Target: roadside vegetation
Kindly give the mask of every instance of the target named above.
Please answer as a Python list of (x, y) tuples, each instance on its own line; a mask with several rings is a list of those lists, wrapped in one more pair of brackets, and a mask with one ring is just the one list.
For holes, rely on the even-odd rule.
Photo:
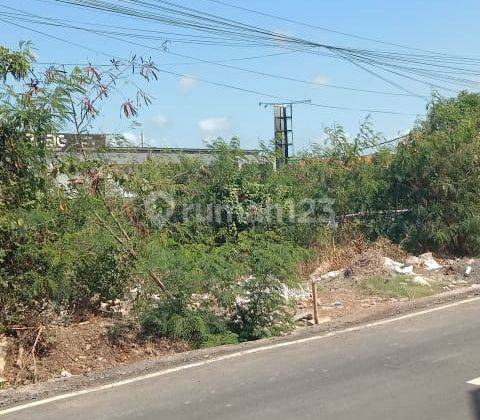
[(390, 298), (407, 298), (411, 300), (431, 295), (436, 292), (440, 291), (437, 286), (437, 290), (433, 290), (431, 285), (419, 285), (411, 282), (402, 275), (389, 276), (381, 275), (376, 275), (367, 280), (364, 286), (366, 291), (371, 293)]
[[(257, 162), (248, 162), (241, 152), (238, 139), (216, 141), (211, 145), (216, 158), (209, 164), (186, 158), (174, 163), (151, 159), (142, 164), (118, 166), (79, 146), (82, 158), (69, 155), (57, 158), (47, 136), (73, 125), (79, 134), (87, 131), (113, 88), (112, 80), (120, 80), (126, 70), (146, 82), (157, 77), (153, 63), (141, 62), (113, 63), (109, 73), (92, 68), (75, 69), (70, 73), (52, 67), (40, 75), (36, 71), (28, 44), (16, 52), (0, 48), (0, 178), (0, 332), (21, 336), (35, 349), (42, 325), (80, 320), (118, 300), (124, 303), (141, 339), (170, 338), (189, 342), (194, 348), (234, 343), (286, 333), (293, 328), (292, 314), (286, 290), (293, 290), (322, 257), (322, 250), (349, 241), (351, 231), (372, 241), (385, 237), (409, 251), (432, 251), (459, 255), (478, 254), (480, 247), (480, 95), (466, 92), (453, 99), (433, 97), (425, 120), (419, 120), (406, 139), (393, 149), (377, 146), (385, 140), (366, 120), (353, 140), (338, 126), (326, 130), (327, 146), (317, 146), (276, 172), (271, 165), (274, 155), (267, 149)], [(397, 296), (410, 296), (413, 292), (398, 279), (387, 282), (373, 277), (366, 286)], [(139, 89), (135, 102), (127, 101), (119, 105), (125, 118), (135, 116), (140, 106), (149, 106), (149, 96)], [(118, 326), (110, 332), (113, 341), (121, 341), (122, 329)]]

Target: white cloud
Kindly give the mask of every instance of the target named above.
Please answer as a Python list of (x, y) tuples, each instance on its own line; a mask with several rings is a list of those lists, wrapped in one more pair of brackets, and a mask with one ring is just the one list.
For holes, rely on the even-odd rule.
[(179, 80), (179, 87), (180, 91), (183, 95), (188, 93), (195, 88), (198, 84), (198, 80), (190, 76), (182, 76)]
[(169, 123), (169, 119), (165, 116), (161, 114), (157, 114), (152, 118), (152, 122), (154, 123), (156, 127), (164, 127)]
[(198, 125), (202, 133), (205, 140), (209, 140), (214, 139), (218, 137), (222, 137), (227, 138), (231, 136), (232, 132), (231, 123), (227, 117), (211, 117), (199, 121)]
[(328, 77), (327, 77), (323, 75), (319, 74), (314, 77), (313, 76), (312, 82), (317, 84), (319, 85), (323, 85), (328, 83), (329, 81)]

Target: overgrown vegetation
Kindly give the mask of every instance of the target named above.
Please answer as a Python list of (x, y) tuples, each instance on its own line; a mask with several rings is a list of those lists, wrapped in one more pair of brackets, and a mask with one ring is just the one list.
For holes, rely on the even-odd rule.
[[(251, 163), (242, 155), (237, 138), (229, 142), (219, 140), (212, 145), (215, 159), (209, 164), (182, 157), (179, 162), (164, 162), (149, 158), (145, 163), (120, 166), (108, 162), (79, 145), (75, 153), (56, 156), (47, 138), (64, 127), (74, 127), (78, 134), (85, 132), (111, 88), (103, 80), (116, 80), (125, 68), (135, 67), (141, 79), (156, 78), (154, 63), (113, 63), (113, 69), (100, 72), (95, 68), (76, 69), (70, 74), (53, 68), (23, 85), (33, 63), (28, 48), (15, 53), (3, 48), (0, 52), (0, 74), (5, 79), (0, 95), (0, 330), (11, 331), (20, 326), (37, 326), (56, 318), (71, 319), (99, 309), (102, 303), (117, 300), (128, 301), (145, 338), (164, 337), (185, 340), (198, 347), (232, 343), (285, 333), (292, 328), (292, 313), (285, 289), (299, 287), (301, 266), (316, 257), (318, 247), (335, 241), (335, 224), (347, 222), (373, 239), (385, 235), (409, 248), (477, 254), (480, 244), (479, 200), (476, 193), (480, 183), (478, 166), (480, 122), (480, 95), (464, 93), (454, 99), (433, 98), (426, 121), (419, 123), (395, 151), (376, 147), (384, 139), (366, 122), (355, 139), (349, 140), (340, 126), (327, 130), (327, 146), (315, 148), (279, 171), (274, 171), (268, 153)], [(126, 102), (120, 105), (126, 118), (136, 114), (138, 103), (149, 104), (148, 94), (138, 91), (139, 103)], [(118, 341), (122, 331), (111, 331), (111, 341)], [(367, 158), (367, 150), (376, 152)]]
[(433, 286), (419, 285), (405, 279), (405, 276), (399, 275), (392, 276), (386, 275), (376, 275), (367, 280), (364, 286), (366, 291), (389, 298), (404, 298), (413, 299), (431, 295), (438, 291), (438, 285)]
[(400, 146), (391, 167), (390, 186), (389, 192), (391, 203), (411, 210), (397, 220), (389, 229), (390, 235), (411, 249), (431, 249), (445, 251), (456, 254), (477, 254), (480, 250), (480, 197), (478, 193), (480, 182), (480, 95), (463, 92), (457, 98), (445, 99), (434, 97), (426, 120), (419, 123), (412, 132), (408, 141)]

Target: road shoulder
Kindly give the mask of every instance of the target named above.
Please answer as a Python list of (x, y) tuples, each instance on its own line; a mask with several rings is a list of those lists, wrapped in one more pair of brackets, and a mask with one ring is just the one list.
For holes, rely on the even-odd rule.
[(87, 375), (80, 375), (27, 386), (19, 388), (0, 391), (0, 407), (5, 408), (22, 403), (42, 400), (64, 394), (106, 386), (110, 384), (135, 381), (165, 371), (181, 369), (212, 362), (226, 358), (239, 356), (271, 347), (284, 345), (323, 336), (344, 330), (363, 326), (383, 320), (395, 319), (400, 316), (421, 312), (454, 302), (460, 302), (480, 295), (480, 284), (474, 286), (408, 302), (400, 302), (383, 311), (378, 311), (367, 316), (357, 317), (353, 315), (340, 320), (298, 330), (294, 333), (285, 336), (245, 343), (238, 345), (196, 350), (177, 354), (168, 357), (138, 362), (132, 364)]

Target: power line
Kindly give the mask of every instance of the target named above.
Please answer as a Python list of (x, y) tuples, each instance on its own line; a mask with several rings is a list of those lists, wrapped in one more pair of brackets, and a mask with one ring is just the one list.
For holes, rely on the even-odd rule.
[[(370, 65), (377, 63), (377, 67), (383, 71), (402, 78), (413, 79), (406, 77), (405, 72), (419, 73), (425, 77), (433, 78), (455, 84), (468, 85), (476, 84), (475, 81), (456, 78), (432, 70), (443, 66), (439, 60), (447, 62), (457, 62), (462, 59), (465, 65), (471, 65), (479, 60), (446, 55), (436, 56), (405, 54), (337, 47), (299, 38), (276, 33), (272, 31), (229, 19), (224, 18), (163, 0), (157, 0), (153, 3), (146, 1), (122, 0), (122, 3), (134, 3), (139, 7), (133, 8), (104, 1), (82, 0), (53, 0), (57, 2), (123, 15), (130, 17), (149, 20), (168, 25), (172, 25), (199, 31), (205, 31), (233, 39), (252, 40), (263, 45), (275, 45), (283, 47), (291, 45), (325, 49), (331, 52), (340, 52), (349, 57), (351, 61), (360, 62)], [(403, 66), (401, 72), (394, 70), (399, 67), (391, 62), (408, 60), (430, 67), (422, 69)], [(166, 14), (160, 14), (142, 10), (141, 7), (149, 9), (160, 10)], [(470, 70), (448, 67), (453, 69), (474, 74), (479, 74)], [(417, 79), (416, 82), (431, 86), (431, 83)]]
[[(332, 109), (348, 111), (363, 112), (383, 114), (411, 116), (419, 114), (411, 114), (399, 112), (388, 110), (366, 109), (359, 109), (347, 107), (335, 106), (328, 105), (315, 103), (312, 102), (307, 104), (313, 106), (328, 109)], [(197, 78), (197, 80), (207, 83), (225, 87), (236, 88), (231, 85), (208, 81), (209, 80)], [(103, 35), (103, 36), (125, 42), (130, 43), (134, 45), (142, 46), (146, 48), (155, 49), (141, 44), (135, 43), (117, 38), (112, 36)], [(273, 95), (265, 94), (264, 96), (270, 97), (284, 101), (291, 102), (291, 100)], [(189, 77), (195, 80), (195, 77), (185, 75), (171, 72), (169, 73), (174, 74), (181, 77)], [(251, 93), (259, 93), (255, 91), (251, 91)]]
[(386, 140), (382, 142), (375, 144), (371, 146), (366, 147), (359, 149), (359, 153), (360, 152), (370, 149), (398, 142), (407, 138), (406, 134), (392, 139)]
[(441, 55), (445, 55), (445, 54), (425, 49), (422, 49), (409, 46), (376, 39), (345, 32), (310, 24), (296, 20), (279, 16), (240, 6), (218, 0), (202, 0), (212, 3), (220, 4), (221, 5), (250, 13), (283, 21), (310, 28), (337, 34), (356, 39), (402, 48), (414, 51), (425, 52)]
[[(239, 91), (279, 100), (283, 102), (289, 102), (291, 99), (271, 94), (255, 90), (244, 88), (237, 86), (202, 78), (187, 75), (158, 68), (157, 67), (158, 72), (179, 77), (187, 77), (207, 84)], [(325, 109), (372, 113), (407, 116), (417, 116), (418, 114), (405, 113), (387, 110), (365, 109), (357, 109), (353, 108), (329, 105), (314, 103), (308, 105)], [(70, 44), (83, 47), (91, 50), (91, 49), (61, 38), (17, 24), (8, 21), (0, 18), (1, 21), (44, 35)], [(96, 54), (101, 52), (93, 50)], [(109, 56), (106, 52), (101, 54)], [(119, 56), (114, 58), (122, 60)]]
[(407, 93), (409, 94), (373, 90), (344, 86), (305, 80), (287, 76), (283, 76), (269, 73), (256, 71), (226, 64), (213, 62), (196, 57), (194, 57), (169, 51), (165, 51), (165, 53), (185, 58), (197, 60), (199, 62), (219, 66), (253, 74), (299, 83), (318, 87), (320, 86), (330, 88), (366, 93), (394, 96), (409, 96), (425, 99), (427, 97), (412, 93)]
[[(168, 49), (152, 47), (132, 41), (121, 39), (122, 42), (160, 51), (167, 54), (192, 60), (198, 62), (227, 68), (258, 75), (304, 84), (312, 86), (320, 86), (330, 88), (359, 92), (385, 95), (392, 96), (408, 96), (417, 97), (423, 99), (427, 97), (413, 93), (400, 93), (381, 91), (344, 86), (305, 80), (292, 77), (273, 74), (265, 72), (261, 72), (236, 66), (229, 65), (219, 61), (207, 60), (191, 56), (170, 51)], [(64, 26), (74, 29), (97, 33), (101, 35), (110, 35), (105, 32), (76, 27)], [(285, 52), (276, 54), (286, 54), (290, 52)], [(251, 58), (238, 59), (238, 60), (251, 59)], [(269, 55), (273, 56), (274, 54)]]
[[(255, 36), (257, 41), (261, 38), (291, 43), (302, 43), (317, 47), (332, 47), (327, 45), (299, 38), (277, 33), (264, 29), (230, 19), (224, 18), (170, 2), (162, 0), (156, 0), (154, 3), (145, 1), (121, 0), (121, 3), (133, 3), (137, 6), (135, 9), (105, 1), (81, 0), (53, 0), (57, 2), (119, 14), (155, 21), (166, 24), (179, 26), (197, 30), (210, 30), (221, 33), (238, 36)], [(160, 15), (139, 9), (139, 7), (158, 10), (182, 17), (170, 17), (166, 15)], [(445, 54), (441, 58), (453, 57)]]
[[(226, 59), (219, 60), (212, 60), (213, 62), (218, 63), (244, 61), (266, 58), (274, 57), (288, 54), (292, 54), (298, 51), (286, 51), (288, 52), (283, 52), (268, 54), (259, 55)], [(111, 66), (111, 63), (101, 63), (79, 62), (64, 63), (52, 62), (38, 62), (35, 64), (44, 65), (54, 65), (77, 66), (82, 66), (93, 65), (97, 67), (106, 67)], [(174, 66), (191, 65), (198, 64), (198, 61), (190, 61), (186, 62), (182, 62), (162, 63), (161, 66)]]
[(72, 41), (66, 40), (60, 37), (43, 32), (35, 29), (24, 26), (20, 24), (9, 21), (5, 19), (0, 18), (0, 20), (8, 24), (39, 34), (56, 40), (62, 42), (82, 48), (94, 53), (103, 55), (110, 58), (115, 58), (119, 59), (119, 57), (100, 51), (94, 49)]
[[(264, 72), (258, 72), (253, 70), (227, 65), (221, 62), (216, 62), (171, 52), (165, 48), (161, 48), (167, 53), (199, 61), (205, 63), (260, 75), (270, 77), (311, 85), (320, 85), (333, 88), (347, 90), (370, 93), (398, 96), (408, 96), (419, 97), (425, 99), (425, 96), (419, 95), (410, 91), (380, 76), (376, 73), (360, 65), (340, 49), (334, 51), (335, 53), (353, 64), (400, 89), (408, 93), (407, 95), (399, 93), (390, 92), (386, 92), (364, 89), (314, 82), (291, 77), (271, 74)], [(64, 27), (72, 29), (81, 30), (106, 35), (124, 35), (128, 36), (129, 34), (95, 30), (77, 26), (67, 25), (56, 19), (43, 17), (24, 12), (22, 13), (34, 16), (47, 21), (27, 20), (30, 22)], [(470, 86), (475, 86), (477, 82), (443, 74), (442, 77), (430, 74), (430, 77), (445, 81), (448, 83), (457, 84), (461, 83)], [(395, 74), (423, 84), (440, 89), (446, 89), (442, 86), (436, 85), (430, 82), (408, 76), (398, 71), (389, 70)], [(428, 77), (429, 75), (424, 69), (414, 68), (407, 68), (404, 66), (392, 65), (393, 68), (410, 71)], [(367, 60), (359, 55), (358, 61), (386, 70), (384, 65), (375, 65), (379, 61), (372, 59)], [(136, 44), (129, 40), (130, 43), (150, 48), (142, 44)], [(110, 25), (102, 25), (100, 26), (115, 27)], [(450, 66), (442, 66), (440, 67), (453, 68)], [(7, 7), (13, 10), (19, 10)], [(125, 38), (121, 39), (125, 42)]]

